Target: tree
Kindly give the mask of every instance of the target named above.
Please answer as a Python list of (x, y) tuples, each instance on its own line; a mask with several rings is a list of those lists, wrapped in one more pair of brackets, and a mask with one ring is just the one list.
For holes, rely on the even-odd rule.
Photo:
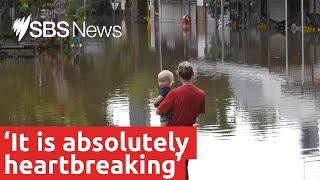
[(147, 16), (147, 6), (148, 8), (147, 0), (132, 0), (131, 3), (132, 1), (131, 9), (131, 13), (132, 19), (134, 22), (141, 21)]
[(100, 16), (103, 15), (111, 15), (112, 13), (112, 8), (109, 0), (93, 0), (91, 1), (90, 2), (90, 3), (88, 7), (91, 9), (92, 13), (92, 15)]
[(138, 21), (139, 17), (138, 8), (138, 3), (139, 5), (138, 0), (132, 0), (131, 11), (131, 15), (132, 21)]

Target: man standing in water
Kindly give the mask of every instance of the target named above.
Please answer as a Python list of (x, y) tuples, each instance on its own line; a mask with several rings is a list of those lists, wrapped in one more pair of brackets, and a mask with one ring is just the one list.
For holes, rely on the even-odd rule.
[[(192, 126), (196, 123), (196, 118), (201, 114), (205, 113), (205, 92), (193, 85), (192, 80), (194, 73), (192, 66), (187, 62), (183, 62), (179, 64), (177, 72), (178, 79), (182, 82), (181, 86), (170, 91), (165, 98), (158, 107), (156, 113), (160, 115), (166, 114), (172, 111), (172, 116), (167, 125), (168, 126)], [(186, 162), (186, 179), (188, 180), (188, 159)]]

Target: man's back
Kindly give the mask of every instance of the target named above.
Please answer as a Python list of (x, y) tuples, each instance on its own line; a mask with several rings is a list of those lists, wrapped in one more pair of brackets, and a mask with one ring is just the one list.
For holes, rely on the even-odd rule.
[(205, 95), (204, 91), (198, 88), (191, 84), (187, 84), (172, 90), (167, 96), (164, 101), (160, 104), (159, 108), (160, 112), (166, 113), (166, 111), (172, 111), (172, 117), (170, 121), (168, 122), (168, 126), (192, 126), (195, 122), (198, 115), (205, 112)]

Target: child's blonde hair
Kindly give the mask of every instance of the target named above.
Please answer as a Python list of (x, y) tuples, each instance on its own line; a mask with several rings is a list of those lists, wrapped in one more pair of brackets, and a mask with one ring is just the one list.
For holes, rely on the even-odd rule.
[(168, 70), (164, 70), (162, 71), (158, 74), (158, 78), (167, 78), (169, 80), (170, 86), (174, 83), (174, 76), (172, 72)]

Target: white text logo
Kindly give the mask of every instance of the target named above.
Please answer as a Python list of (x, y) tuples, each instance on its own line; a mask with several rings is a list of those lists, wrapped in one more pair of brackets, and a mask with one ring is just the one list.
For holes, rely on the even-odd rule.
[(25, 20), (25, 17), (17, 19), (15, 21), (12, 28), (15, 33), (16, 36), (18, 36), (18, 41), (20, 41), (24, 36), (29, 26), (30, 21), (31, 17), (31, 15), (29, 15)]
[(72, 33), (72, 37), (79, 36), (93, 38), (98, 37), (102, 38), (103, 37), (108, 37), (112, 36), (116, 38), (122, 37), (121, 26), (117, 25), (108, 27), (104, 26), (101, 27), (92, 25), (86, 26), (86, 22), (82, 22), (82, 27), (75, 22), (72, 23), (72, 29), (70, 33), (70, 27), (69, 23), (65, 21), (61, 21), (57, 23), (50, 21), (44, 21), (42, 22), (38, 21), (34, 21), (30, 23), (31, 16), (30, 14), (27, 18), (23, 17), (23, 18), (16, 19), (14, 23), (12, 28), (16, 36), (18, 36), (18, 42), (24, 37), (29, 27), (30, 31), (29, 33), (31, 37), (36, 38), (41, 38), (39, 37), (47, 38), (51, 38), (57, 36), (61, 38), (66, 38)]

